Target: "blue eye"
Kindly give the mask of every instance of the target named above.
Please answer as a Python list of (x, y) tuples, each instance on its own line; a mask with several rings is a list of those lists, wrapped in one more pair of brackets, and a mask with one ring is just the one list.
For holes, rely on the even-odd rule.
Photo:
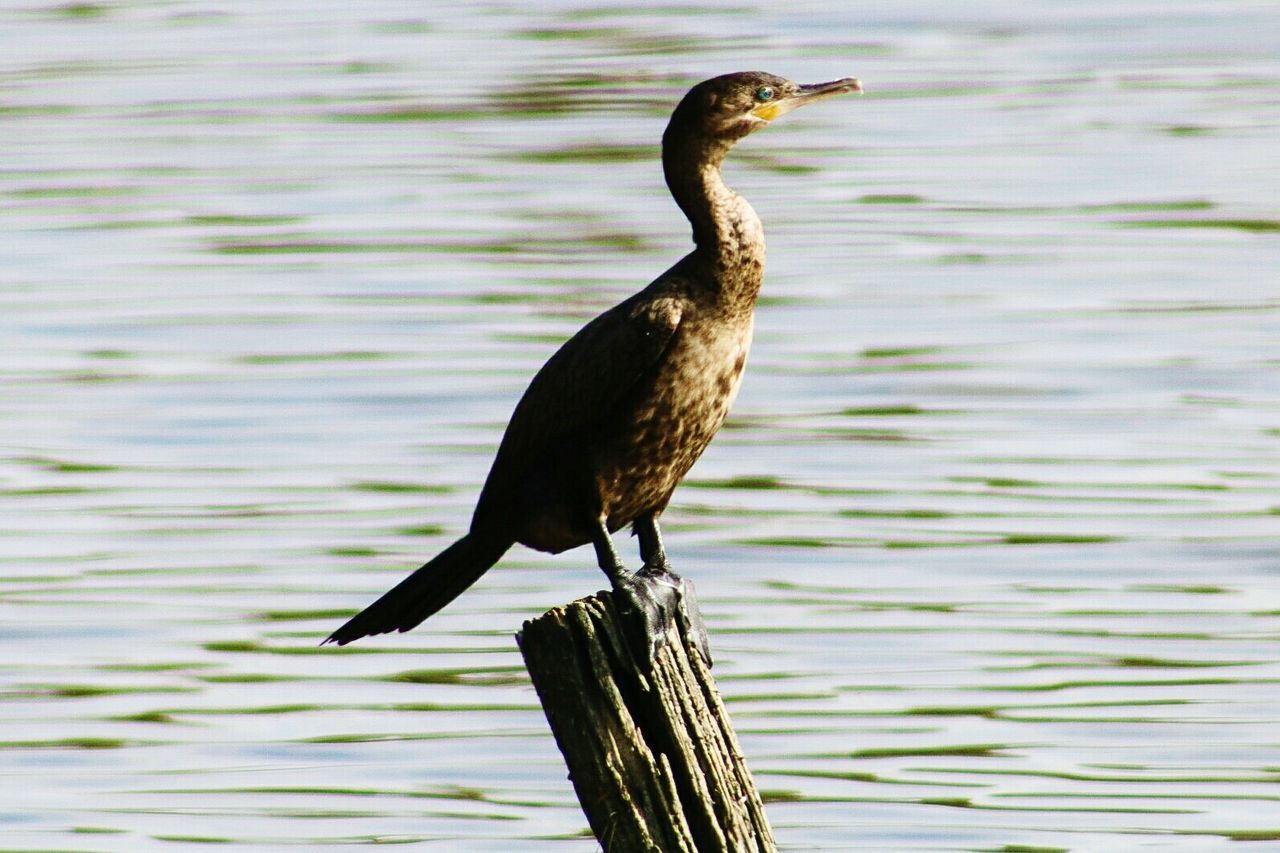
[(756, 95), (756, 99), (760, 101), (768, 101), (773, 99), (775, 92), (772, 87), (765, 86), (757, 90)]

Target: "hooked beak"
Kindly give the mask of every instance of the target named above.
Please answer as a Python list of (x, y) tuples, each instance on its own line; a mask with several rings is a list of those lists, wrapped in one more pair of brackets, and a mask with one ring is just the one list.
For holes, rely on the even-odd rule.
[(839, 80), (824, 83), (800, 85), (798, 92), (790, 96), (756, 106), (751, 111), (752, 115), (766, 121), (771, 121), (799, 107), (828, 97), (852, 92), (860, 94), (864, 91), (859, 80), (855, 78), (843, 78)]

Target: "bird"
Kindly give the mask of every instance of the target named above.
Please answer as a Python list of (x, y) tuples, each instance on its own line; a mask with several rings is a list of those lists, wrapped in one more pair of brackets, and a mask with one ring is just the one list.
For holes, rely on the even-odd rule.
[[(835, 95), (863, 92), (856, 77), (805, 85), (764, 72), (738, 72), (710, 78), (692, 87), (676, 105), (662, 138), (662, 164), (667, 188), (692, 227), (694, 249), (640, 291), (596, 317), (565, 342), (536, 373), (513, 412), (482, 489), (467, 533), (332, 633), (324, 642), (343, 645), (367, 636), (413, 629), (469, 588), (516, 543), (544, 552), (558, 553), (590, 543), (625, 612), (638, 613), (649, 663), (653, 661), (674, 619), (685, 630), (709, 665), (712, 655), (692, 583), (673, 573), (658, 523), (676, 488), (722, 425), (737, 394), (752, 339), (754, 311), (766, 267), (763, 225), (750, 204), (723, 183), (721, 164), (736, 142), (794, 109)], [(637, 539), (643, 568), (628, 573), (610, 535), (629, 525)]]

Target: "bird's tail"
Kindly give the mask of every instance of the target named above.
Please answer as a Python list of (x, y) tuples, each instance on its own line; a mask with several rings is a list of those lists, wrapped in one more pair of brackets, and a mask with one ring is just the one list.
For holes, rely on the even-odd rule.
[(508, 538), (481, 538), (467, 535), (457, 541), (332, 633), (324, 642), (344, 645), (365, 636), (412, 629), (448, 604), (481, 577), (514, 543)]

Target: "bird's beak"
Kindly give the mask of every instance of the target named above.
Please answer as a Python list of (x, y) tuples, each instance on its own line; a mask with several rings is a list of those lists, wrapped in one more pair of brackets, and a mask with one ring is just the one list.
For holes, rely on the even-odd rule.
[(771, 121), (797, 108), (824, 98), (847, 93), (863, 93), (863, 87), (857, 78), (844, 78), (836, 81), (814, 84), (803, 84), (795, 94), (754, 107), (751, 111), (752, 115), (766, 121)]

